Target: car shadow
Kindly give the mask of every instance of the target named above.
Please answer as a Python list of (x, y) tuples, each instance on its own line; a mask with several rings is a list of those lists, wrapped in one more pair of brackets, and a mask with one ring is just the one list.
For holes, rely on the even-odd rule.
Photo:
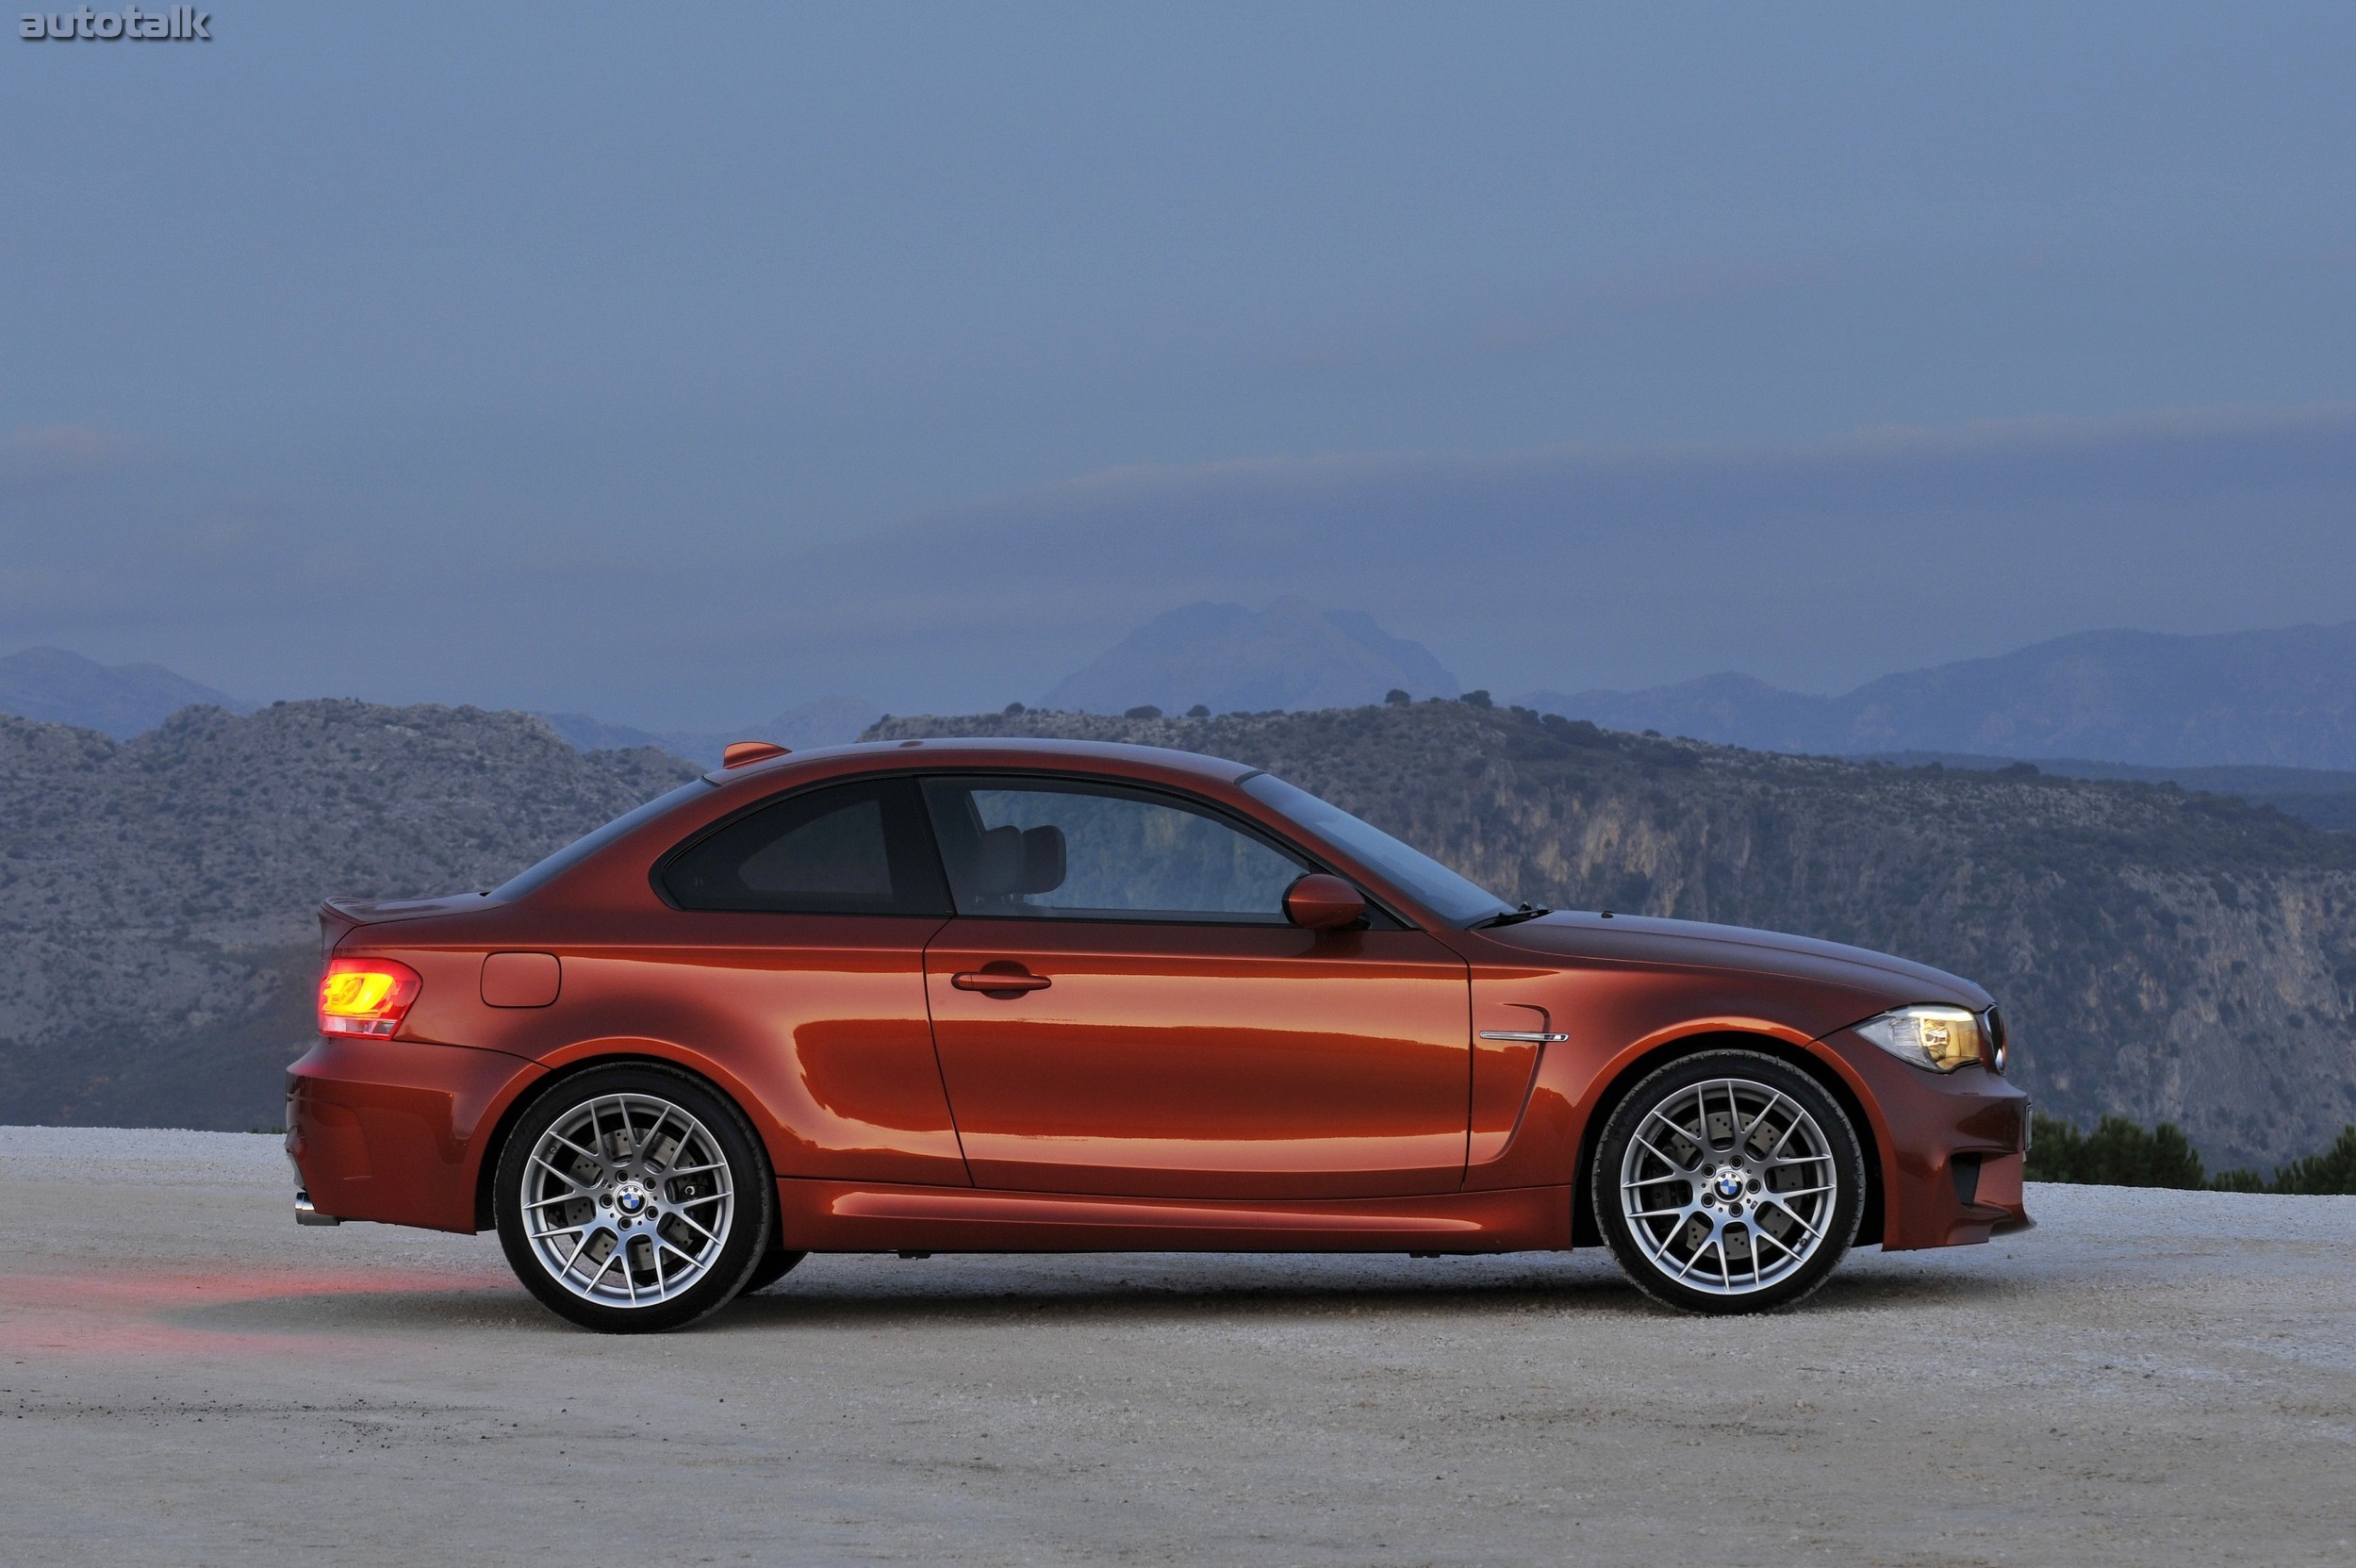
[[(816, 1259), (763, 1292), (739, 1298), (692, 1330), (698, 1333), (760, 1332), (784, 1329), (883, 1328), (950, 1322), (1026, 1322), (1046, 1327), (1375, 1316), (1402, 1318), (1533, 1313), (1700, 1321), (1657, 1304), (1632, 1286), (1601, 1250), (1563, 1257), (1430, 1260), (1144, 1255), (1134, 1259), (979, 1256), (907, 1262), (865, 1257)], [(357, 1279), (348, 1287), (174, 1307), (155, 1315), (176, 1328), (236, 1335), (383, 1336), (577, 1332), (516, 1285), (370, 1291)], [(2036, 1282), (1958, 1270), (1874, 1267), (1870, 1256), (1853, 1260), (1788, 1316), (1985, 1301), (2033, 1291)]]

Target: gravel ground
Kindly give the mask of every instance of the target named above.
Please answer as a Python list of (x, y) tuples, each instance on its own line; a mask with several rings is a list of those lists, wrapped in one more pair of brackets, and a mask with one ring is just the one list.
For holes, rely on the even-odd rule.
[(690, 1334), (622, 1341), (577, 1333), (538, 1309), (507, 1276), (494, 1241), (366, 1227), (297, 1230), (276, 1140), (233, 1134), (0, 1128), (0, 1563), (2253, 1563), (2356, 1562), (2356, 1199), (2033, 1187), (2037, 1231), (1946, 1254), (1855, 1255), (1808, 1307), (1762, 1320), (1701, 1322), (1651, 1308), (1596, 1254), (1487, 1260), (1144, 1256), (816, 1260)]

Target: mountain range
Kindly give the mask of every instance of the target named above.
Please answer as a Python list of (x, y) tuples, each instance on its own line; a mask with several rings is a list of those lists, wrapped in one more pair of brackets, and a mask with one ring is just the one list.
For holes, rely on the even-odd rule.
[(2356, 622), (2201, 635), (2104, 630), (2054, 638), (2005, 654), (1884, 676), (1838, 697), (1784, 691), (1750, 676), (1727, 673), (1639, 691), (1532, 692), (1518, 700), (1533, 708), (1630, 731), (1647, 730), (1762, 750), (1825, 754), (1945, 751), (2024, 758), (2072, 757), (2160, 767), (2257, 765), (2328, 769), (2356, 769)]
[[(149, 732), (186, 707), (217, 707), (238, 715), (255, 712), (255, 705), (152, 664), (107, 666), (65, 650), (37, 646), (0, 658), (0, 714), (92, 730), (120, 741)], [(717, 767), (727, 743), (742, 739), (770, 739), (798, 750), (848, 742), (881, 716), (881, 710), (863, 698), (836, 695), (791, 707), (769, 720), (721, 731), (677, 730), (651, 731), (604, 721), (578, 712), (538, 715), (583, 751), (656, 747), (706, 767)]]
[(1461, 687), (1424, 645), (1388, 634), (1366, 613), (1318, 610), (1300, 597), (1285, 597), (1258, 611), (1231, 602), (1199, 602), (1162, 614), (1057, 685), (1042, 701), (1046, 708), (1115, 714), (1148, 705), (1176, 714), (1200, 704), (1214, 712), (1321, 709), (1381, 701), (1392, 689), (1415, 697), (1456, 696)]
[(0, 657), (0, 714), (94, 730), (121, 740), (153, 728), (177, 710), (195, 705), (209, 705), (242, 713), (251, 709), (223, 693), (153, 664), (107, 666), (58, 648), (36, 647)]

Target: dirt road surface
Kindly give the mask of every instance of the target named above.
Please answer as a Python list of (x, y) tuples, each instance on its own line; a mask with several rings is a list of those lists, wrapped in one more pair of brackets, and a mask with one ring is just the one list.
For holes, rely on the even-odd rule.
[(360, 1226), (298, 1230), (275, 1139), (221, 1134), (0, 1129), (0, 1561), (8, 1564), (686, 1564), (2356, 1563), (2356, 1200), (2035, 1187), (2036, 1232), (1944, 1254), (1856, 1254), (1808, 1307), (1760, 1320), (1696, 1321), (1647, 1305), (1599, 1254), (1475, 1260), (1206, 1257), (819, 1259), (688, 1334), (619, 1340), (579, 1333), (541, 1311), (509, 1279), (494, 1241)]

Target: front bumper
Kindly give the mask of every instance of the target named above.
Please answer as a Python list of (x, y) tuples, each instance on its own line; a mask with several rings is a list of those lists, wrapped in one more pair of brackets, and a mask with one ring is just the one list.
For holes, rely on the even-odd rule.
[(1886, 1251), (1975, 1244), (2030, 1227), (2022, 1188), (2030, 1122), (2028, 1095), (2002, 1077), (1978, 1065), (1942, 1075), (1909, 1066), (1850, 1031), (1839, 1031), (1823, 1042), (1863, 1083), (1881, 1155), (1884, 1193), (1882, 1244)]

